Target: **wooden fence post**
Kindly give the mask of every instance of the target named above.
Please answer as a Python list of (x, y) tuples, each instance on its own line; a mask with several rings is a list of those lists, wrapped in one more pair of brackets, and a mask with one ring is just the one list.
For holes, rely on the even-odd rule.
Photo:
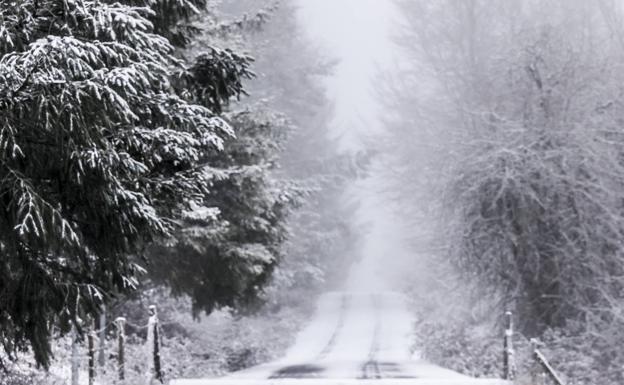
[(71, 385), (79, 385), (80, 358), (79, 347), (79, 339), (78, 332), (75, 325), (72, 327), (71, 344)]
[(157, 310), (155, 305), (151, 305), (149, 308), (149, 313), (150, 315), (148, 323), (148, 342), (151, 335), (152, 342), (152, 346), (151, 346), (153, 362), (153, 374), (155, 379), (160, 383), (164, 384), (164, 379), (161, 367), (160, 346), (158, 320), (157, 314)]
[(537, 354), (540, 343), (536, 338), (530, 338), (531, 350), (531, 356), (533, 360), (532, 366), (531, 380), (533, 384), (539, 385), (543, 385), (545, 378), (540, 364), (538, 358)]
[(122, 383), (125, 378), (125, 325), (126, 319), (123, 317), (119, 317), (115, 319), (115, 324), (117, 332), (118, 354), (117, 358), (118, 364), (118, 378)]
[(514, 347), (513, 349), (513, 320), (512, 313), (508, 310), (505, 314), (506, 322), (506, 326), (504, 338), (503, 376), (504, 380), (513, 380), (515, 376)]
[[(539, 349), (539, 345), (544, 345), (537, 339), (534, 338), (530, 340), (531, 342), (532, 350), (532, 354), (536, 368), (535, 372), (537, 373), (538, 369), (541, 374), (542, 384), (545, 384), (547, 377), (554, 383), (558, 385), (564, 385), (563, 381), (556, 372)], [(534, 383), (538, 383), (536, 382), (537, 378), (534, 374), (533, 379)]]
[(98, 349), (98, 364), (101, 368), (105, 365), (106, 357), (106, 309), (105, 305), (101, 305), (101, 311), (98, 317), (99, 322), (98, 329), (99, 329), (98, 336), (99, 340)]
[(87, 336), (88, 342), (88, 381), (89, 385), (94, 385), (95, 379), (95, 341), (96, 337), (94, 331), (90, 331)]

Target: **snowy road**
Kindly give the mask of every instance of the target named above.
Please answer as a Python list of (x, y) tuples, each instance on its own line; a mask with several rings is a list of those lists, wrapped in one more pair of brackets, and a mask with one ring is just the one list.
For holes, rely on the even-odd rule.
[(283, 358), (277, 361), (238, 372), (225, 377), (212, 379), (181, 380), (173, 381), (174, 385), (277, 384), (348, 384), (366, 382), (385, 384), (456, 385), (498, 385), (506, 382), (498, 380), (476, 380), (410, 357), (409, 340), (412, 317), (406, 309), (402, 296), (392, 292), (332, 292), (321, 297), (315, 317), (299, 335), (296, 342)]

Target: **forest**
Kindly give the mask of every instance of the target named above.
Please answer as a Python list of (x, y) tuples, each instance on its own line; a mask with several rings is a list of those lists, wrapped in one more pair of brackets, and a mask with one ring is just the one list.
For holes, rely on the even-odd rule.
[[(423, 321), (423, 339), (435, 338), (424, 345), (455, 344), (452, 348), (478, 350), (473, 366), (485, 368), (501, 342), (495, 334), (485, 343), (495, 324), (501, 324), (505, 310), (512, 310), (526, 350), (529, 338), (540, 337), (550, 351), (549, 356), (560, 371), (566, 372), (571, 384), (622, 384), (624, 325), (622, 298), (624, 291), (622, 248), (623, 223), (622, 186), (622, 101), (623, 9), (618, 1), (521, 1), (499, 2), (471, 0), (428, 2), (401, 1), (399, 6), (407, 21), (396, 37), (409, 63), (382, 93), (393, 110), (387, 165), (396, 183), (389, 189), (414, 229), (421, 226), (410, 239), (425, 268), (418, 272), (420, 281), (412, 290), (417, 294), (432, 286), (445, 298), (455, 298), (452, 308), (440, 309), (434, 296), (419, 299), (432, 310)], [(452, 365), (466, 365), (434, 346), (431, 353)], [(432, 338), (432, 330), (449, 329)], [(438, 326), (445, 321), (454, 326)]]
[[(88, 385), (173, 383), (177, 378), (211, 378), (273, 362), (292, 353), (330, 293), (370, 292), (376, 312), (379, 301), (404, 301), (410, 313), (395, 322), (410, 329), (401, 342), (411, 356), (474, 378), (505, 378), (503, 339), (508, 320), (514, 320), (514, 385), (536, 385), (535, 343), (567, 385), (624, 384), (624, 130), (624, 6), (615, 0), (339, 0), (0, 0), (0, 385), (52, 384)], [(342, 294), (341, 318), (361, 297)], [(334, 43), (334, 52), (312, 32), (314, 25)]]

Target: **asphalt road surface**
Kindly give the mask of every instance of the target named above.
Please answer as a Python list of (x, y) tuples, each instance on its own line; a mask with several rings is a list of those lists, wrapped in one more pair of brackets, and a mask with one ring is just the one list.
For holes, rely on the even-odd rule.
[(294, 345), (282, 359), (218, 378), (204, 379), (183, 379), (172, 381), (173, 385), (282, 384), (352, 384), (366, 382), (373, 382), (382, 384), (447, 385), (503, 385), (504, 381), (492, 379), (474, 379), (411, 357), (409, 336), (412, 320), (401, 295), (391, 292), (360, 292), (334, 292), (326, 294), (320, 298), (315, 317), (299, 335)]

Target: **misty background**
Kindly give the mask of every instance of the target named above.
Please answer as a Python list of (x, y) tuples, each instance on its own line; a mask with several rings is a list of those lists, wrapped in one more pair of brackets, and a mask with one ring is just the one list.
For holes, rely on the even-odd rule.
[(209, 378), (271, 363), (285, 355), (322, 306), (316, 302), (333, 292), (393, 293), (405, 300), (407, 314), (398, 322), (411, 333), (403, 342), (412, 356), (471, 377), (496, 378), (504, 372), (501, 347), (507, 311), (513, 314), (518, 385), (536, 380), (530, 338), (540, 339), (540, 348), (569, 384), (620, 384), (624, 382), (624, 199), (624, 103), (624, 8), (617, 0), (451, 0), (266, 0), (121, 1), (119, 5), (86, 0), (0, 2), (0, 209), (0, 368), (7, 370), (0, 385), (77, 383), (87, 364), (85, 338), (90, 330), (98, 335), (98, 366), (102, 384), (115, 382), (114, 319), (127, 317), (127, 362), (144, 362), (128, 368), (128, 380), (144, 378), (149, 306), (157, 303), (165, 378)]

